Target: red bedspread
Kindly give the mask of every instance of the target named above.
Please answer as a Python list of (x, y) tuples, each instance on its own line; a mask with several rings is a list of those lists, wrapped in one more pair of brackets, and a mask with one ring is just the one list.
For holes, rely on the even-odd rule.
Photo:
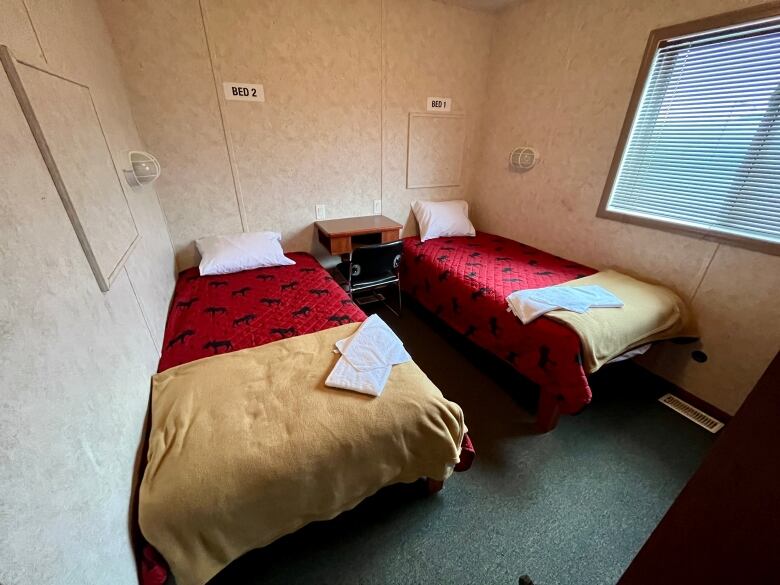
[(575, 331), (546, 318), (540, 318), (525, 326), (507, 309), (506, 297), (513, 291), (554, 285), (595, 273), (592, 269), (502, 237), (480, 232), (474, 237), (440, 238), (421, 243), (418, 237), (405, 238), (401, 280), (403, 289), (454, 329), (515, 367), (524, 376), (540, 386), (541, 391), (553, 393), (560, 403), (561, 413), (577, 412), (590, 402), (591, 392), (580, 359), (580, 343)]
[(225, 275), (200, 277), (197, 268), (186, 269), (179, 276), (166, 327), (163, 349), (158, 371), (213, 355), (257, 346), (284, 338), (318, 331), (352, 322), (360, 322), (366, 319), (365, 313), (354, 304), (343, 290), (311, 255), (304, 253), (292, 253), (287, 256), (296, 261), (295, 265), (256, 269)]

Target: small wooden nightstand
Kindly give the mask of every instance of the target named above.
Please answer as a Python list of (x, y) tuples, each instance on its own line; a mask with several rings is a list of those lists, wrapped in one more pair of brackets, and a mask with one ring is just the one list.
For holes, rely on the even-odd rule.
[(333, 255), (347, 255), (356, 247), (362, 245), (383, 243), (400, 239), (400, 233), (402, 225), (382, 215), (375, 215), (371, 216), (357, 217), (319, 221), (315, 222), (320, 243)]

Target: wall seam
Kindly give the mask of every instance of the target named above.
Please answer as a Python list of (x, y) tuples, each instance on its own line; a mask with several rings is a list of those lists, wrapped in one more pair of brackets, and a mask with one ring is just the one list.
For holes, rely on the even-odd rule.
[[(152, 187), (157, 203), (169, 241), (174, 262), (174, 269), (176, 274), (178, 274), (179, 270), (175, 244), (174, 244), (167, 216), (161, 202), (159, 194), (156, 188)], [(142, 137), (141, 140), (143, 149), (147, 149)], [(138, 132), (137, 124), (133, 121), (136, 126), (136, 131), (140, 137), (142, 136)]]
[(385, 81), (385, 72), (384, 29), (385, 25), (384, 20), (384, 0), (380, 0), (379, 4), (380, 8), (380, 49), (379, 53), (380, 59), (380, 169), (380, 189), (379, 193), (382, 211), (383, 215), (385, 211), (384, 206), (384, 174), (383, 170), (384, 166), (384, 115), (386, 86)]
[(227, 123), (225, 109), (223, 102), (224, 98), (221, 91), (222, 80), (218, 70), (216, 54), (209, 40), (207, 20), (207, 9), (205, 5), (205, 0), (198, 0), (205, 42), (209, 59), (223, 132), (234, 188), (238, 210), (243, 232), (250, 231), (246, 214), (243, 195), (231, 132)]
[(689, 303), (692, 305), (696, 297), (703, 282), (707, 275), (711, 265), (715, 257), (721, 246), (718, 242), (714, 248), (712, 253), (692, 293), (690, 297)]
[(499, 24), (499, 14), (510, 9), (506, 7), (501, 10), (490, 14), (491, 21), (490, 34), (486, 65), (484, 89), (481, 103), (478, 108), (478, 118), (474, 141), (474, 152), (472, 170), (468, 185), (466, 185), (468, 202), (470, 206), (480, 209), (478, 202), (482, 197), (482, 170), (485, 166), (487, 159), (485, 152), (487, 145), (487, 137), (486, 128), (491, 105), (490, 92), (492, 86), (494, 74), (493, 68), (494, 52)]
[[(175, 244), (174, 244), (167, 216), (161, 202), (159, 194), (157, 190), (154, 186), (150, 185), (148, 186), (154, 194), (160, 214), (161, 215), (171, 249), (171, 253), (174, 261), (174, 269), (178, 274), (178, 264)], [(144, 139), (138, 127), (132, 101), (129, 105), (134, 129), (140, 141), (140, 147), (146, 151), (147, 147)], [(129, 97), (129, 91), (125, 84), (123, 70), (120, 68), (122, 72), (122, 81), (125, 92)], [(112, 39), (112, 45), (116, 53), (116, 48), (113, 43), (113, 36)]]
[[(138, 126), (136, 119), (136, 108), (134, 104), (136, 100), (132, 99), (131, 92), (126, 82), (125, 75), (125, 69), (121, 61), (115, 57), (115, 63), (120, 75), (120, 79), (122, 84), (122, 88), (127, 99), (127, 103), (130, 113), (133, 126), (135, 133), (139, 140), (140, 144), (139, 148), (147, 151), (145, 140)], [(171, 253), (174, 261), (174, 269), (178, 273), (178, 265), (176, 257), (176, 248), (172, 238), (167, 216), (161, 202), (157, 189), (153, 186), (149, 185), (155, 197), (160, 214), (161, 215), (171, 249)], [(119, 49), (103, 12), (102, 8), (98, 5), (99, 12), (107, 31), (113, 51), (115, 56), (119, 54)]]
[(26, 14), (34, 35), (36, 42), (39, 47), (41, 55), (45, 64), (47, 65), (49, 64), (39, 35), (34, 23), (31, 12), (27, 4), (27, 0), (22, 0), (22, 6), (24, 7)]
[(154, 333), (152, 331), (146, 312), (133, 283), (133, 280), (125, 265), (123, 269), (130, 285), (131, 289), (144, 321), (146, 329), (149, 334), (153, 346), (158, 356), (161, 356), (161, 350), (157, 343)]
[[(157, 190), (152, 184), (148, 186), (154, 194), (160, 214), (161, 215), (171, 249), (171, 253), (173, 257), (175, 270), (178, 274), (178, 264), (175, 244), (174, 244), (167, 216), (161, 202), (159, 194)], [(147, 146), (138, 126), (135, 116), (134, 107), (131, 101), (129, 105), (134, 129), (140, 141), (140, 148), (147, 150)], [(122, 74), (122, 81), (125, 92), (129, 97), (129, 91), (125, 83), (123, 70), (119, 67)], [(116, 48), (113, 42), (113, 37), (111, 37), (113, 46), (116, 53)]]

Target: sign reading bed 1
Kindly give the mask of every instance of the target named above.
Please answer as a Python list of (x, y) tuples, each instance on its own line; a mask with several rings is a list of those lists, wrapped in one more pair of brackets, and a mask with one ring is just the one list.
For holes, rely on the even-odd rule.
[(32, 65), (14, 59), (7, 47), (0, 45), (0, 59), (29, 126), (101, 291), (107, 291), (139, 239), (139, 235), (88, 87)]
[(443, 112), (450, 112), (452, 107), (452, 99), (445, 97), (428, 97), (426, 104), (426, 108), (428, 112), (434, 111)]
[(462, 161), (466, 136), (466, 120), (464, 114), (426, 113), (410, 113), (409, 120), (407, 163), (407, 188), (451, 187), (460, 185)]

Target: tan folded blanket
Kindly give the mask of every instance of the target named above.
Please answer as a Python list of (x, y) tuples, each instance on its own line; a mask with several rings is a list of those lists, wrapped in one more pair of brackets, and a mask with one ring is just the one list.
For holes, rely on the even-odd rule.
[(612, 270), (607, 270), (590, 276), (565, 283), (559, 286), (599, 285), (625, 302), (623, 308), (592, 308), (581, 314), (569, 311), (559, 310), (549, 312), (544, 316), (566, 325), (575, 331), (580, 338), (584, 369), (588, 373), (595, 372), (605, 363), (631, 349), (650, 342), (670, 338), (695, 335), (695, 328), (685, 303), (673, 292), (667, 288), (646, 283)]
[(382, 396), (376, 397), (324, 387), (324, 381), (338, 357), (332, 350), (335, 341), (354, 333), (359, 324), (348, 325), (193, 362), (157, 374), (153, 380), (153, 415), (147, 466), (140, 492), (140, 525), (145, 538), (166, 558), (179, 585), (201, 585), (236, 558), (251, 549), (261, 547), (313, 521), (329, 519), (350, 508), (385, 485), (426, 477), (443, 480), (458, 461), (465, 428), (460, 406), (448, 401), (413, 361), (394, 367)]

